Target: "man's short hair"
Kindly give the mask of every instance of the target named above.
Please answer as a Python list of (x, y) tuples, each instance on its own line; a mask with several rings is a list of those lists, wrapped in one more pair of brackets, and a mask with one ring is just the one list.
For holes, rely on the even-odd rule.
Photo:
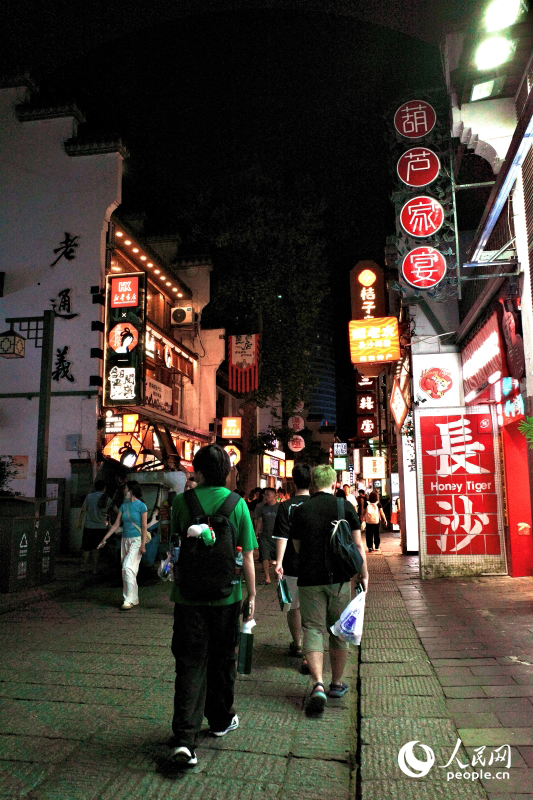
[(231, 462), (228, 454), (219, 444), (210, 444), (199, 449), (193, 459), (193, 467), (195, 471), (201, 472), (204, 478), (205, 485), (210, 486), (225, 486), (227, 477), (231, 470)]
[(293, 468), (292, 479), (297, 489), (302, 490), (309, 489), (311, 485), (311, 469), (309, 465), (305, 464), (298, 464)]
[(264, 493), (269, 492), (273, 492), (275, 495), (277, 492), (277, 490), (273, 487), (267, 487), (264, 489)]
[(94, 486), (95, 490), (98, 491), (104, 491), (106, 487), (106, 484), (104, 480), (99, 479), (95, 481)]
[(359, 489), (359, 495), (366, 495), (366, 494), (365, 490), (361, 489)]
[(329, 465), (319, 465), (313, 470), (312, 477), (313, 485), (319, 490), (328, 488), (336, 481), (337, 475), (335, 470)]
[(345, 489), (351, 490), (350, 489), (350, 485), (348, 484), (344, 484), (342, 488)]

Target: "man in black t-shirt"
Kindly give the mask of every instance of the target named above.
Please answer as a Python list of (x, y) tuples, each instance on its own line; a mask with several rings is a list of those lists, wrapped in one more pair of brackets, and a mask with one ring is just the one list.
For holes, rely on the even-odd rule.
[[(330, 628), (338, 619), (351, 598), (350, 583), (341, 571), (334, 571), (331, 579), (326, 562), (327, 541), (332, 531), (332, 522), (338, 519), (337, 500), (333, 495), (336, 479), (336, 471), (330, 465), (320, 465), (313, 470), (313, 485), (317, 491), (308, 501), (294, 511), (290, 532), (290, 537), (299, 556), (299, 570), (298, 581), (303, 632), (304, 652), (307, 658), (313, 683), (313, 689), (306, 705), (306, 713), (310, 715), (321, 714), (327, 701), (323, 680), (323, 668), (324, 632), (329, 632), (329, 650), (332, 674), (328, 695), (332, 698), (342, 697), (348, 690), (348, 685), (341, 680), (347, 658), (348, 644), (331, 633)], [(361, 554), (363, 562), (360, 576), (365, 592), (368, 586), (368, 574), (365, 551), (361, 538), (360, 520), (352, 505), (344, 500), (344, 517), (349, 523), (355, 543)]]
[[(297, 583), (298, 571), (298, 557), (292, 542), (289, 538), (292, 516), (296, 509), (310, 498), (311, 470), (307, 464), (298, 464), (293, 469), (292, 478), (297, 490), (295, 496), (279, 505), (273, 535), (277, 548), (277, 561), (276, 572), (279, 578), (285, 578), (292, 597), (291, 607), (287, 613), (287, 622), (292, 638), (289, 654), (298, 657), (302, 657), (302, 636), (299, 591)], [(301, 671), (304, 675), (309, 673), (307, 662), (304, 658)]]

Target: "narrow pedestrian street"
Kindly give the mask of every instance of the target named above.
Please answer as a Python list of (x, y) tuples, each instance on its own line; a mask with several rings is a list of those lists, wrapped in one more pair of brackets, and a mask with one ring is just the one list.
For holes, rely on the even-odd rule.
[[(0, 675), (1, 800), (119, 800), (129, 798), (266, 798), (339, 800), (358, 797), (369, 800), (399, 797), (420, 800), (467, 798), (501, 800), (533, 798), (533, 579), (483, 578), (419, 581), (417, 557), (400, 555), (398, 538), (385, 534), (381, 553), (369, 554), (371, 578), (360, 657), (358, 702), (358, 650), (353, 649), (346, 677), (352, 689), (344, 700), (329, 701), (323, 719), (307, 719), (302, 708), (311, 680), (299, 674), (299, 662), (287, 655), (289, 636), (273, 586), (259, 586), (253, 673), (238, 679), (236, 705), (242, 726), (221, 740), (204, 736), (198, 751), (199, 766), (175, 778), (160, 771), (170, 730), (173, 689), (173, 662), (170, 652), (172, 616), (168, 585), (154, 583), (141, 587), (141, 607), (131, 612), (119, 613), (120, 591), (112, 580), (46, 597), (43, 587), (40, 601), (4, 612), (0, 618), (3, 651)], [(414, 778), (402, 773), (397, 763), (400, 747), (415, 740), (432, 749), (436, 761), (426, 776)], [(490, 755), (507, 743), (511, 748), (509, 778), (485, 777), (506, 767), (502, 760), (489, 766)], [(477, 757), (485, 760), (482, 779), (456, 777), (481, 768), (462, 769)], [(3, 596), (1, 609), (5, 610), (16, 598)], [(414, 752), (424, 765), (424, 751)]]

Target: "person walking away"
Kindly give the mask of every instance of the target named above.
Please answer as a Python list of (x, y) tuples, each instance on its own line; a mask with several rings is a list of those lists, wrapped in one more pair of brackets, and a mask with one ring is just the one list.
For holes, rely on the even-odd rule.
[(368, 552), (381, 552), (380, 545), (380, 520), (383, 520), (384, 524), (387, 525), (387, 520), (378, 497), (377, 493), (374, 491), (369, 494), (366, 506), (364, 519), (366, 524), (365, 533)]
[(127, 481), (125, 497), (115, 521), (98, 546), (98, 549), (102, 549), (111, 535), (113, 535), (122, 524), (121, 554), (123, 589), (123, 599), (122, 610), (130, 610), (139, 604), (137, 576), (142, 555), (146, 551), (147, 529), (147, 507), (142, 500), (142, 489), (138, 481)]
[(92, 571), (95, 576), (98, 570), (99, 551), (98, 546), (107, 531), (107, 514), (113, 500), (107, 496), (105, 480), (96, 480), (94, 486), (94, 491), (87, 495), (81, 509), (78, 525), (80, 529), (83, 519), (82, 550), (82, 565), (83, 571), (88, 571), (89, 558), (92, 554)]
[(275, 488), (267, 487), (264, 491), (264, 503), (258, 508), (257, 521), (257, 532), (259, 540), (259, 554), (265, 576), (264, 583), (271, 584), (270, 571), (270, 562), (276, 562), (276, 543), (272, 536), (279, 507), (277, 500), (277, 494)]
[[(292, 639), (289, 649), (289, 655), (299, 658), (303, 658), (302, 643), (302, 635), (299, 590), (297, 583), (298, 575), (298, 556), (289, 537), (291, 518), (294, 510), (310, 498), (311, 470), (307, 464), (297, 464), (293, 470), (292, 479), (296, 487), (295, 495), (281, 504), (277, 514), (273, 534), (276, 544), (276, 572), (279, 579), (285, 578), (292, 597), (291, 606), (287, 613), (287, 622)], [(302, 674), (309, 674), (307, 660), (303, 659), (301, 670)]]
[[(327, 701), (323, 676), (324, 635), (327, 629), (329, 636), (329, 655), (331, 667), (331, 680), (328, 695), (331, 699), (344, 696), (348, 690), (348, 685), (342, 681), (349, 645), (331, 633), (330, 628), (338, 619), (351, 598), (351, 581), (346, 581), (344, 573), (334, 566), (331, 574), (326, 561), (333, 523), (338, 519), (337, 500), (334, 496), (336, 477), (336, 471), (329, 465), (320, 465), (313, 470), (312, 478), (315, 494), (294, 511), (290, 532), (290, 537), (299, 556), (299, 569), (298, 582), (303, 633), (303, 651), (308, 661), (312, 682), (312, 691), (306, 705), (306, 714), (311, 717), (322, 713)], [(354, 542), (363, 560), (360, 576), (364, 591), (368, 589), (368, 572), (364, 547), (361, 538), (360, 521), (352, 506), (344, 500), (344, 517), (350, 525)]]
[[(239, 720), (234, 708), (234, 687), (236, 676), (236, 648), (239, 632), (239, 619), (242, 603), (241, 576), (234, 576), (229, 595), (213, 600), (187, 600), (180, 589), (180, 577), (187, 578), (179, 569), (184, 570), (184, 538), (191, 523), (191, 513), (186, 495), (179, 495), (174, 499), (171, 519), (172, 535), (181, 537), (181, 552), (177, 564), (177, 580), (172, 584), (171, 599), (175, 604), (172, 648), (176, 669), (173, 722), (173, 737), (168, 762), (183, 767), (191, 767), (197, 764), (196, 745), (204, 715), (208, 719), (211, 735), (220, 738), (239, 727)], [(250, 515), (245, 500), (237, 497), (225, 486), (231, 467), (229, 456), (219, 445), (213, 444), (201, 448), (194, 456), (193, 463), (197, 485), (194, 494), (205, 515), (215, 515), (230, 497), (234, 506), (227, 518), (234, 528), (236, 536), (235, 545), (242, 547), (243, 559), (242, 570), (248, 594), (244, 607), (244, 622), (254, 619), (256, 590), (253, 551), (257, 544)]]
[(364, 522), (365, 512), (366, 507), (367, 503), (366, 494), (364, 490), (360, 489), (356, 498), (356, 507), (357, 513), (361, 522)]

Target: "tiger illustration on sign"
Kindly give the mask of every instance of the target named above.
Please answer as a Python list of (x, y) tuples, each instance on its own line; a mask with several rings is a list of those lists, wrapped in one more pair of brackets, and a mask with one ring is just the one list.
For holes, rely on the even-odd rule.
[(451, 373), (440, 367), (434, 367), (423, 372), (420, 379), (419, 384), (420, 388), (433, 399), (438, 399), (442, 398), (444, 394), (450, 390), (453, 384)]

